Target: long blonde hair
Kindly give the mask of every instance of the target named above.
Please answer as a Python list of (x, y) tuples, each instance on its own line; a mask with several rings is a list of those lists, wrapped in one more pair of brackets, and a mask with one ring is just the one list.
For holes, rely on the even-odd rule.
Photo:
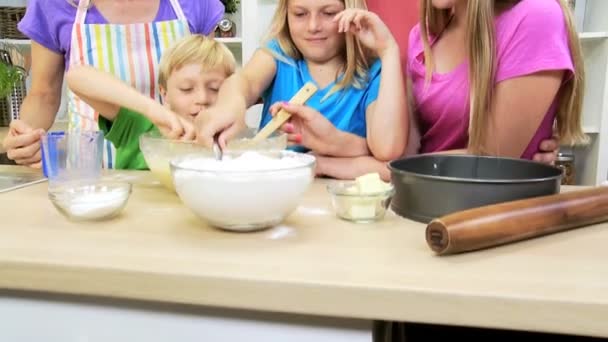
[[(474, 153), (483, 153), (486, 128), (489, 122), (489, 116), (495, 88), (496, 58), (495, 15), (498, 11), (506, 9), (515, 5), (522, 0), (468, 0), (466, 23), (468, 27), (466, 37), (466, 48), (469, 66), (470, 94), (470, 100), (469, 149)], [(559, 2), (567, 25), (569, 47), (574, 68), (574, 77), (563, 84), (558, 94), (559, 98), (556, 117), (557, 121), (557, 131), (561, 143), (569, 144), (586, 143), (588, 139), (581, 129), (581, 118), (584, 90), (585, 73), (581, 47), (575, 27), (572, 14), (565, 0), (554, 0)], [(452, 11), (447, 9), (441, 10), (433, 8), (431, 0), (423, 0), (420, 7), (420, 22), (428, 25), (421, 25), (421, 34), (424, 46), (427, 83), (434, 68), (429, 36), (437, 36), (445, 29), (452, 15)]]
[[(351, 34), (346, 34), (346, 47), (344, 51), (345, 68), (343, 76), (330, 91), (328, 95), (352, 85), (356, 88), (363, 88), (368, 79), (368, 71), (372, 61), (375, 57), (370, 50), (362, 46), (360, 42)], [(271, 23), (270, 30), (266, 38), (267, 41), (276, 40), (282, 51), (288, 56), (294, 59), (298, 60), (303, 58), (302, 54), (297, 48), (290, 34), (288, 24), (288, 0), (279, 0), (279, 2)], [(342, 0), (346, 9), (351, 8), (358, 8), (367, 10), (367, 6), (365, 0)], [(280, 58), (271, 51), (270, 52), (276, 57)]]

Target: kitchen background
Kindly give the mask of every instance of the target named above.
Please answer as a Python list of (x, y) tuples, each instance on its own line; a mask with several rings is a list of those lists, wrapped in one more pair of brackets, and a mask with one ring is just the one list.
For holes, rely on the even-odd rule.
[[(608, 55), (608, 22), (605, 18), (605, 13), (608, 13), (608, 0), (569, 0), (573, 5), (584, 53), (587, 76), (586, 93), (583, 124), (585, 132), (590, 136), (590, 145), (571, 148), (566, 146), (561, 148), (561, 153), (573, 155), (576, 174), (576, 183), (588, 185), (602, 183), (608, 179)], [(234, 13), (227, 14), (228, 26), (220, 39), (232, 50), (240, 63), (249, 59), (257, 48), (269, 24), (277, 2), (276, 0), (241, 0)], [(27, 0), (0, 0), (0, 44), (7, 43), (17, 47), (24, 56), (27, 64), (29, 57), (30, 42), (26, 39), (21, 39), (2, 28), (10, 24), (10, 17), (6, 15), (8, 7), (26, 8)], [(396, 0), (395, 13), (404, 11), (407, 6), (415, 7), (414, 0)], [(260, 107), (250, 109), (247, 123), (252, 126), (257, 125)], [(65, 102), (63, 98), (57, 117), (58, 122), (65, 120)], [(398, 39), (405, 40), (408, 34), (398, 34)], [(26, 86), (29, 86), (29, 76), (26, 81)], [(396, 21), (400, 18), (390, 18)]]

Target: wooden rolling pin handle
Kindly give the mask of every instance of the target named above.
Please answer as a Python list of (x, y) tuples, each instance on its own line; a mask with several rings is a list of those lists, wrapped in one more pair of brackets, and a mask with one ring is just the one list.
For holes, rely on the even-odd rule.
[(503, 203), (457, 212), (431, 221), (426, 228), (426, 238), (428, 246), (439, 255), (458, 253), (481, 249), (571, 229), (601, 222), (608, 220), (608, 187), (600, 187), (590, 189)]

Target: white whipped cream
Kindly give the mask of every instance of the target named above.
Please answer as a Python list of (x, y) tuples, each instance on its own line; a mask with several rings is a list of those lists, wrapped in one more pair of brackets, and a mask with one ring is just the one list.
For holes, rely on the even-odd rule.
[(211, 157), (198, 157), (182, 161), (179, 165), (185, 169), (176, 168), (173, 175), (176, 189), (182, 201), (200, 217), (211, 224), (223, 228), (237, 230), (252, 230), (277, 224), (296, 208), (301, 197), (308, 188), (314, 177), (313, 165), (314, 157), (291, 152), (282, 152), (278, 158), (254, 152), (247, 152), (235, 158), (225, 155), (221, 162)]
[(195, 170), (218, 171), (227, 171), (231, 172), (240, 171), (268, 171), (295, 168), (306, 165), (310, 160), (297, 154), (288, 154), (280, 158), (269, 156), (253, 151), (248, 151), (236, 157), (233, 157), (229, 155), (225, 155), (221, 161), (212, 157), (191, 159), (181, 162), (180, 166), (184, 168)]

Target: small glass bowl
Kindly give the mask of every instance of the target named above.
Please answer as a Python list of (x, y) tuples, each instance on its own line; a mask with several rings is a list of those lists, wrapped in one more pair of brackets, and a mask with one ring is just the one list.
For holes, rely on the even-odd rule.
[(119, 214), (124, 208), (130, 195), (132, 187), (130, 183), (113, 181), (101, 181), (93, 183), (86, 184), (80, 183), (67, 183), (49, 188), (48, 196), (55, 207), (65, 216), (69, 219), (76, 221), (92, 221), (109, 219)]
[(338, 217), (345, 220), (357, 223), (369, 223), (379, 221), (383, 219), (393, 197), (395, 190), (391, 183), (389, 189), (378, 193), (366, 194), (360, 194), (356, 192), (356, 183), (353, 181), (338, 181), (328, 185), (327, 189), (331, 196), (333, 209)]

